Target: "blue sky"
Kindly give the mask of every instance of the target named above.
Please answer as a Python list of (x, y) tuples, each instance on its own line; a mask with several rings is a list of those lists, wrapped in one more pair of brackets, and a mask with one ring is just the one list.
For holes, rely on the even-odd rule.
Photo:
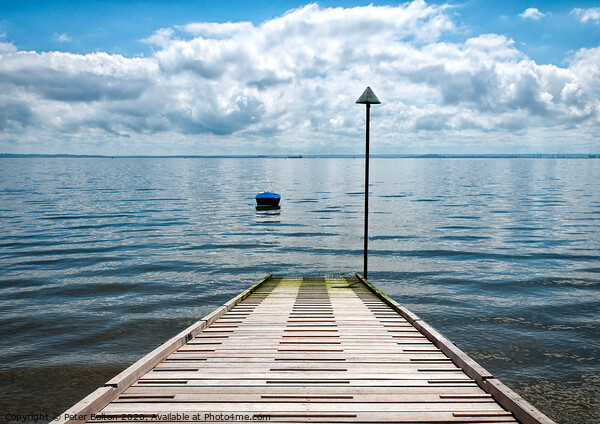
[[(600, 152), (599, 129), (600, 4), (588, 1), (526, 1), (383, 2), (327, 1), (312, 4), (295, 1), (240, 1), (218, 2), (188, 1), (0, 1), (0, 87), (0, 151), (18, 153), (184, 154), (357, 153), (362, 124), (360, 112), (351, 103), (370, 84), (384, 103), (373, 114), (373, 129), (383, 141), (373, 149), (378, 153)], [(366, 36), (355, 38), (363, 30)]]
[[(6, 38), (13, 40), (22, 50), (50, 51), (54, 50), (84, 53), (103, 51), (131, 56), (151, 53), (150, 47), (141, 41), (157, 29), (194, 22), (222, 22), (249, 21), (257, 24), (309, 3), (296, 1), (239, 1), (215, 2), (185, 0), (173, 2), (157, 1), (84, 1), (44, 0), (12, 1), (2, 0), (0, 27)], [(554, 1), (533, 2), (529, 1), (480, 1), (471, 0), (454, 2), (430, 1), (430, 4), (451, 4), (458, 22), (464, 26), (465, 31), (474, 34), (493, 32), (510, 36), (527, 55), (540, 63), (561, 63), (572, 52), (584, 47), (596, 47), (600, 41), (600, 31), (598, 25), (581, 25), (579, 20), (570, 12), (575, 8), (587, 8), (600, 7), (598, 1), (580, 1), (576, 2)], [(317, 3), (323, 7), (352, 7), (370, 4), (358, 1), (323, 1)], [(533, 7), (546, 15), (544, 19), (532, 20), (519, 17), (525, 10)], [(396, 5), (400, 2), (379, 2), (371, 2), (375, 5)]]
[[(12, 1), (2, 0), (0, 29), (23, 50), (47, 51), (56, 50), (80, 53), (103, 51), (131, 56), (151, 53), (150, 48), (141, 41), (157, 29), (194, 22), (222, 22), (249, 21), (257, 24), (309, 3), (296, 1), (240, 1), (214, 2), (182, 0), (174, 2), (156, 1), (84, 1), (44, 0)], [(515, 40), (520, 48), (536, 61), (543, 63), (561, 63), (570, 52), (583, 47), (596, 47), (600, 41), (600, 31), (597, 25), (581, 25), (577, 17), (570, 13), (575, 8), (587, 8), (600, 7), (598, 1), (580, 1), (576, 2), (554, 1), (533, 2), (529, 1), (479, 1), (471, 0), (454, 2), (430, 1), (430, 4), (452, 4), (457, 19), (469, 33), (476, 34), (492, 32), (507, 35)], [(354, 7), (371, 3), (375, 5), (396, 5), (400, 2), (321, 1), (316, 3), (323, 7)], [(526, 10), (533, 7), (547, 15), (543, 19), (535, 20), (518, 17)]]

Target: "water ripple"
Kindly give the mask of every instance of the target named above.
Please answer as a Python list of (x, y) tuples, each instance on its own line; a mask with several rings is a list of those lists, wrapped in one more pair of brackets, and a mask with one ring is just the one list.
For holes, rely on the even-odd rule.
[[(307, 159), (292, 161), (273, 159), (95, 159), (27, 158), (0, 160), (0, 271), (0, 354), (4, 360), (0, 376), (0, 410), (27, 410), (31, 404), (47, 410), (64, 410), (131, 363), (270, 272), (280, 275), (349, 275), (363, 268), (363, 189), (362, 159)], [(370, 224), (369, 276), (377, 286), (426, 320), (537, 406), (564, 423), (592, 423), (590, 411), (598, 406), (600, 307), (600, 191), (591, 189), (600, 178), (600, 168), (594, 160), (373, 159)], [(253, 195), (267, 188), (282, 193), (281, 210), (257, 214)]]

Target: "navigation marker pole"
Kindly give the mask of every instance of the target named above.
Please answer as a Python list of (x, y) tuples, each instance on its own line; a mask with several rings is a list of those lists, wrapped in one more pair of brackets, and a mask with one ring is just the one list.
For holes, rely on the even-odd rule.
[(358, 104), (366, 104), (366, 144), (365, 167), (365, 191), (364, 234), (364, 254), (363, 273), (363, 277), (367, 279), (368, 235), (368, 211), (369, 177), (369, 150), (370, 116), (370, 108), (371, 104), (381, 104), (381, 103), (370, 87), (367, 87), (363, 93), (356, 102)]

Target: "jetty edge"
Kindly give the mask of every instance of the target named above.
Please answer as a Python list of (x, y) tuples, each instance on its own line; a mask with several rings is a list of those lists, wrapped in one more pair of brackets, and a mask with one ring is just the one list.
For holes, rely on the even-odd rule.
[(379, 290), (360, 275), (356, 274), (358, 279), (381, 300), (402, 316), (423, 334), (469, 376), (474, 379), (483, 390), (488, 393), (502, 406), (516, 417), (522, 424), (557, 424), (499, 380), (481, 366), (440, 333), (412, 312)]
[[(549, 424), (554, 422), (502, 383), (422, 319), (383, 293), (361, 276), (341, 278), (275, 278), (270, 274), (155, 349), (59, 416), (53, 423), (114, 422), (134, 422), (137, 417), (152, 422), (153, 405), (170, 404), (180, 391), (194, 390), (206, 397), (201, 391), (217, 396), (233, 392), (238, 398), (228, 405), (244, 404), (256, 407), (248, 412), (252, 416), (270, 416), (272, 422), (366, 422), (469, 422)], [(235, 344), (218, 354), (209, 353), (203, 358), (189, 358), (191, 350), (179, 350), (198, 337), (222, 337), (226, 342), (230, 335)], [(230, 370), (239, 356), (234, 349), (250, 353), (257, 347), (253, 336), (258, 328), (263, 328), (260, 341), (272, 351), (291, 352), (254, 358), (245, 355), (237, 367), (254, 366), (255, 370), (247, 369), (238, 377)], [(217, 362), (203, 362), (200, 369), (163, 366), (171, 355), (178, 355), (177, 362), (183, 364), (215, 358)], [(194, 416), (182, 401), (159, 411), (168, 411), (169, 422), (182, 421), (174, 415), (180, 411), (189, 417)], [(247, 325), (211, 325), (229, 313)], [(202, 400), (190, 401), (195, 409), (203, 405), (224, 405), (226, 401)], [(211, 368), (219, 365), (219, 360), (226, 376), (218, 377)], [(308, 343), (317, 344), (318, 349), (299, 348)], [(396, 360), (382, 359), (382, 349)], [(254, 294), (254, 300), (245, 306), (239, 305)], [(298, 349), (278, 349), (282, 343)], [(283, 337), (271, 328), (277, 324), (281, 333)], [(199, 377), (189, 371), (207, 372)], [(237, 378), (250, 382), (236, 385)], [(159, 370), (162, 378), (150, 377)], [(133, 394), (119, 396), (127, 390), (133, 390)], [(229, 383), (213, 383), (220, 378)], [(235, 332), (244, 326), (237, 338)], [(329, 343), (338, 349), (326, 348)], [(336, 340), (318, 342), (308, 340)], [(420, 405), (416, 410), (409, 405)], [(212, 421), (223, 421), (218, 416)], [(275, 406), (281, 410), (270, 411)]]
[(58, 419), (51, 423), (66, 424), (83, 423), (87, 421), (91, 415), (96, 413), (118, 396), (138, 379), (157, 365), (167, 356), (185, 344), (229, 310), (247, 297), (265, 282), (271, 278), (273, 274), (269, 274), (250, 287), (198, 321), (185, 329), (140, 359), (107, 382), (103, 387), (99, 388), (60, 415)]

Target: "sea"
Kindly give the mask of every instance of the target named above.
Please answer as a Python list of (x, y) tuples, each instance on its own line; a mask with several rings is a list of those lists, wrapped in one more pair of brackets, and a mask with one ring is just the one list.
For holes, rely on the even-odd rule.
[[(363, 272), (364, 158), (110, 158), (28, 157), (0, 159), (0, 422), (44, 422), (40, 417), (61, 413), (136, 360), (269, 273), (279, 276), (345, 276)], [(502, 381), (558, 423), (597, 423), (600, 415), (600, 159), (509, 158), (372, 158), (369, 193), (369, 281), (433, 326)], [(282, 194), (279, 210), (256, 210), (254, 196), (265, 189)]]

